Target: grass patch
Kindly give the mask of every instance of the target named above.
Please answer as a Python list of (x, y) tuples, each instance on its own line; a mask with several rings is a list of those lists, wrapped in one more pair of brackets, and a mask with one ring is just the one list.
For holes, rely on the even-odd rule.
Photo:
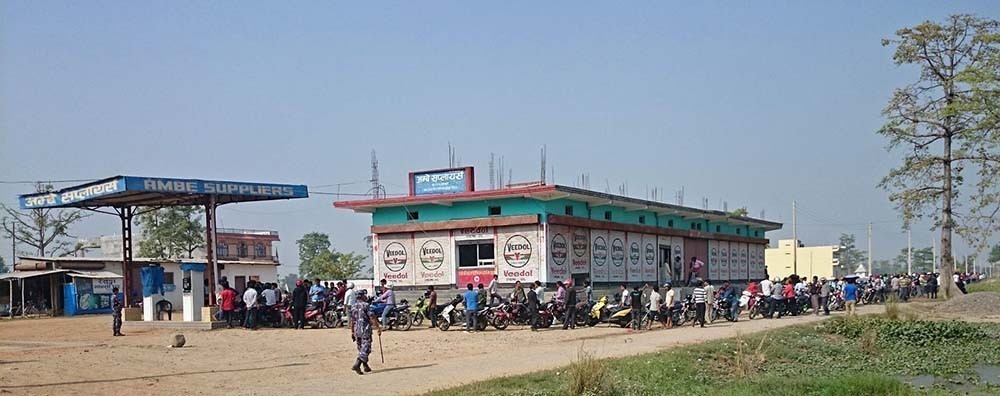
[(993, 292), (1000, 293), (1000, 282), (994, 279), (980, 282), (971, 283), (967, 285), (967, 291), (971, 293), (976, 292)]
[[(917, 390), (899, 381), (896, 376), (925, 374), (944, 375), (968, 375), (975, 364), (1000, 364), (1000, 325), (912, 320), (894, 320), (878, 316), (866, 316), (853, 319), (840, 318), (817, 325), (801, 325), (751, 335), (719, 340), (626, 358), (603, 360), (584, 355), (570, 367), (486, 381), (433, 393), (437, 395), (489, 394), (494, 395), (638, 395), (683, 394), (738, 396), (746, 395), (795, 396), (950, 394), (944, 389)], [(599, 377), (592, 383), (591, 375)], [(669, 337), (669, 330), (662, 335)], [(980, 388), (987, 391), (998, 389)]]

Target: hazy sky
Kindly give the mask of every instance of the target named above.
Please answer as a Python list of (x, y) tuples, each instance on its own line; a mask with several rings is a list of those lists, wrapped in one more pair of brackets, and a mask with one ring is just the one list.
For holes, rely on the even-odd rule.
[[(998, 2), (841, 2), (651, 3), (509, 2), (495, 6), (457, 2), (410, 2), (362, 6), (303, 2), (283, 7), (261, 2), (2, 2), (0, 9), (0, 181), (102, 178), (118, 174), (298, 183), (317, 191), (337, 191), (329, 185), (368, 180), (371, 149), (377, 150), (383, 182), (390, 193), (405, 193), (407, 171), (446, 166), (448, 142), (455, 146), (462, 164), (478, 167), (480, 188), (488, 187), (488, 154), (504, 155), (516, 181), (538, 178), (539, 147), (546, 145), (557, 183), (571, 185), (578, 174), (589, 172), (593, 190), (628, 182), (630, 195), (645, 197), (647, 187), (660, 187), (671, 202), (677, 189), (685, 188), (685, 204), (700, 207), (704, 196), (713, 208), (747, 206), (752, 215), (787, 223), (784, 230), (767, 234), (773, 240), (790, 237), (791, 200), (800, 202), (800, 238), (807, 244), (833, 244), (841, 232), (854, 232), (864, 246), (865, 222), (875, 221), (875, 258), (893, 257), (907, 242), (878, 179), (896, 162), (875, 132), (884, 120), (879, 115), (893, 88), (915, 79), (916, 69), (892, 65), (890, 50), (879, 43), (899, 28), (961, 12), (998, 17)], [(312, 230), (330, 233), (338, 249), (362, 251), (370, 217), (332, 208), (333, 195), (315, 195), (309, 200), (232, 205), (220, 209), (220, 226), (274, 229), (281, 233), (282, 273), (296, 271), (295, 239)], [(96, 214), (72, 231), (83, 237), (120, 232), (116, 217)], [(31, 191), (30, 184), (0, 184), (0, 202), (15, 204), (17, 194)], [(932, 238), (925, 225), (914, 232), (914, 246), (928, 246)], [(367, 184), (343, 184), (343, 192), (364, 193)], [(3, 241), (0, 253), (10, 260), (9, 241)]]

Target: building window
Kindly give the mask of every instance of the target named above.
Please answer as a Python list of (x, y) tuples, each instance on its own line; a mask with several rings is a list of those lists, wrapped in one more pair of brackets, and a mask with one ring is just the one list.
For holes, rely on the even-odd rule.
[(168, 284), (173, 285), (174, 283), (174, 273), (172, 272), (164, 272), (164, 284)]
[(227, 243), (221, 243), (217, 245), (217, 256), (222, 257), (228, 257), (229, 255), (229, 247)]
[(501, 215), (501, 207), (499, 206), (491, 206), (488, 208), (488, 212), (490, 216), (497, 216)]
[(573, 214), (573, 206), (569, 205), (566, 205), (565, 208), (565, 214), (569, 216), (572, 216)]
[(266, 257), (266, 249), (263, 243), (257, 243), (255, 246), (255, 256), (258, 257)]
[(737, 229), (736, 231), (737, 235), (741, 235), (741, 229)]
[(246, 243), (242, 242), (239, 245), (238, 249), (238, 253), (239, 257), (247, 257), (248, 255), (248, 247)]
[(244, 276), (236, 276), (234, 280), (235, 284), (235, 289), (241, 293), (246, 290), (246, 277)]
[(702, 225), (703, 224), (699, 223), (697, 225), (697, 230), (703, 230)]
[(494, 245), (492, 241), (472, 241), (458, 244), (458, 256), (459, 267), (467, 268), (469, 267), (494, 266)]
[(406, 213), (406, 219), (409, 221), (419, 220), (419, 212), (417, 211), (411, 211), (407, 210)]
[(721, 226), (717, 225), (715, 229), (716, 234), (721, 232)]
[(639, 223), (641, 224), (645, 224), (645, 217), (644, 215), (640, 215), (638, 218)]
[(759, 232), (758, 231), (754, 231), (754, 235), (755, 237), (759, 236)]
[(667, 226), (671, 228), (674, 227), (674, 221), (672, 220), (668, 220)]
[(696, 230), (697, 229), (697, 225), (696, 223), (692, 223), (691, 222), (690, 227), (692, 230)]
[(612, 212), (610, 211), (605, 211), (604, 216), (605, 220), (612, 220)]

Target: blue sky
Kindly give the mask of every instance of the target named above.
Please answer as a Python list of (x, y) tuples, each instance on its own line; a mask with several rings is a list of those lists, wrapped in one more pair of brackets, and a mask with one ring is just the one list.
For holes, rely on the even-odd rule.
[[(808, 244), (833, 243), (841, 232), (853, 232), (863, 241), (866, 221), (875, 221), (875, 258), (894, 256), (906, 243), (886, 194), (875, 185), (897, 158), (885, 152), (883, 140), (874, 133), (883, 121), (879, 113), (894, 88), (914, 79), (916, 70), (891, 64), (891, 49), (879, 45), (898, 28), (961, 12), (997, 17), (1000, 6), (997, 2), (854, 2), (652, 3), (510, 2), (498, 5), (441, 2), (362, 4), (303, 2), (284, 7), (260, 2), (12, 2), (0, 2), (0, 180), (94, 179), (119, 174), (301, 183), (318, 186), (367, 180), (370, 150), (378, 150), (382, 180), (391, 194), (405, 192), (406, 171), (447, 166), (447, 144), (454, 145), (463, 164), (479, 168), (480, 188), (486, 188), (488, 154), (503, 155), (516, 180), (537, 179), (539, 147), (546, 145), (557, 183), (570, 185), (580, 172), (590, 173), (592, 189), (628, 182), (631, 195), (645, 197), (645, 186), (661, 188), (672, 202), (674, 190), (685, 189), (685, 204), (699, 207), (704, 196), (713, 208), (747, 206), (752, 214), (788, 223), (793, 198), (802, 206), (800, 238)], [(277, 229), (282, 234), (283, 273), (296, 268), (294, 240), (312, 230), (330, 233), (339, 249), (363, 251), (369, 217), (332, 208), (333, 196), (317, 195), (306, 201), (244, 204), (222, 208), (219, 220), (223, 226)], [(116, 218), (94, 215), (74, 231), (83, 237), (118, 232)], [(31, 186), (1, 184), (0, 199), (9, 205)], [(925, 225), (914, 232), (915, 245), (928, 246), (932, 238)], [(342, 191), (365, 192), (366, 184), (344, 184)], [(786, 227), (769, 238), (789, 237), (792, 227)], [(11, 256), (5, 242), (0, 253)]]

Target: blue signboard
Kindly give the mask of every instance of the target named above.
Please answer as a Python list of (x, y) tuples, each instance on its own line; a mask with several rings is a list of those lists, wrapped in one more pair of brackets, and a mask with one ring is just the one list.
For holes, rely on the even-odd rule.
[(194, 179), (183, 179), (119, 176), (53, 192), (23, 195), (18, 198), (21, 209), (64, 206), (87, 200), (129, 192), (152, 192), (213, 195), (234, 195), (274, 199), (291, 198), (307, 198), (309, 193), (305, 185), (293, 185), (200, 180)]
[(445, 194), (452, 193), (459, 193), (469, 190), (468, 170), (464, 168), (418, 173), (413, 173), (411, 182), (413, 187), (412, 190), (413, 195)]

